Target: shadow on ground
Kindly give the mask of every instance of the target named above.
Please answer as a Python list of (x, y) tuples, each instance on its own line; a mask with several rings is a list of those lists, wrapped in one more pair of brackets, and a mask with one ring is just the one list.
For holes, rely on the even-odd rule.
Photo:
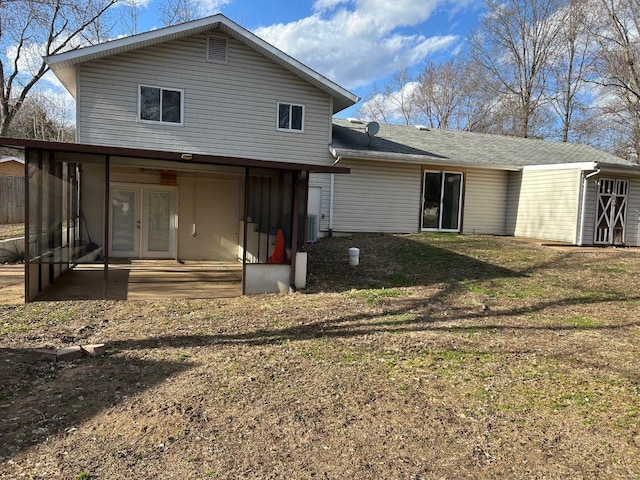
[[(7, 377), (6, 370), (0, 370), (0, 447), (0, 462), (54, 435), (59, 435), (76, 427), (102, 411), (118, 405), (126, 398), (131, 397), (157, 385), (169, 378), (198, 365), (178, 362), (142, 360), (115, 355), (101, 358), (85, 358), (72, 364), (67, 363), (59, 364), (35, 360), (30, 350), (0, 348), (0, 364), (5, 365), (9, 362), (22, 368), (25, 373), (17, 377)], [(34, 383), (16, 385), (16, 381), (23, 381), (27, 378)]]

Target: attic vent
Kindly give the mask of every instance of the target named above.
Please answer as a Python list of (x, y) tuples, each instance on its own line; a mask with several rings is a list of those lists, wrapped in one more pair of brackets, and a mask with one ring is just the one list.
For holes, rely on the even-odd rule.
[(357, 118), (349, 118), (346, 120), (350, 123), (359, 124), (365, 123), (363, 121)]
[(227, 55), (228, 51), (227, 44), (227, 38), (213, 35), (209, 35), (207, 38), (207, 60), (211, 62), (222, 63), (227, 63)]
[(419, 130), (425, 131), (429, 131), (429, 128), (427, 126), (423, 125), (415, 125), (415, 128)]

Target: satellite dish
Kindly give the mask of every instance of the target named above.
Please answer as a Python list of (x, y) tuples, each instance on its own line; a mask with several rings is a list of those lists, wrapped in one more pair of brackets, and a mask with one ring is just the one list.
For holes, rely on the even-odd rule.
[(369, 137), (373, 137), (374, 136), (378, 133), (379, 129), (379, 123), (374, 121), (371, 122), (366, 125), (365, 130)]

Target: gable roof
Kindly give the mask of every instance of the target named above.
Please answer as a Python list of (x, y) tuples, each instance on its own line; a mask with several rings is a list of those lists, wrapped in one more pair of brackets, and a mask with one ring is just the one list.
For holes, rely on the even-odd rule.
[(21, 164), (24, 164), (24, 160), (20, 158), (14, 156), (10, 156), (8, 157), (1, 157), (0, 159), (0, 163), (4, 163), (13, 161)]
[(90, 61), (198, 34), (215, 30), (222, 32), (246, 45), (334, 98), (333, 107), (335, 113), (355, 104), (359, 100), (357, 96), (262, 39), (221, 14), (217, 14), (202, 19), (121, 38), (96, 45), (82, 48), (47, 57), (46, 62), (54, 73), (72, 95), (76, 97), (76, 69), (79, 64)]
[(640, 165), (582, 144), (554, 142), (541, 140), (461, 131), (454, 131), (403, 125), (381, 124), (378, 132), (371, 140), (365, 131), (366, 123), (353, 123), (348, 120), (334, 119), (331, 152), (335, 157), (355, 158), (467, 167), (476, 167), (509, 170), (519, 170), (527, 166), (566, 164), (593, 163), (604, 166), (620, 167), (640, 172)]

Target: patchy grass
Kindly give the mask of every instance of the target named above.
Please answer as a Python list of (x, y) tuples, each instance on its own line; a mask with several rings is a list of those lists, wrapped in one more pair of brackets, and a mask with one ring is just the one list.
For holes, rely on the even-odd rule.
[[(258, 296), (216, 301), (98, 302), (59, 302), (0, 307), (0, 478), (366, 478), (640, 478), (640, 390), (639, 253), (633, 249), (558, 249), (507, 238), (448, 235), (373, 235), (322, 240), (309, 249), (310, 288), (305, 293)], [(108, 341), (109, 355), (50, 365), (33, 361), (31, 348)], [(349, 267), (347, 251), (351, 245), (361, 249), (361, 265)]]

